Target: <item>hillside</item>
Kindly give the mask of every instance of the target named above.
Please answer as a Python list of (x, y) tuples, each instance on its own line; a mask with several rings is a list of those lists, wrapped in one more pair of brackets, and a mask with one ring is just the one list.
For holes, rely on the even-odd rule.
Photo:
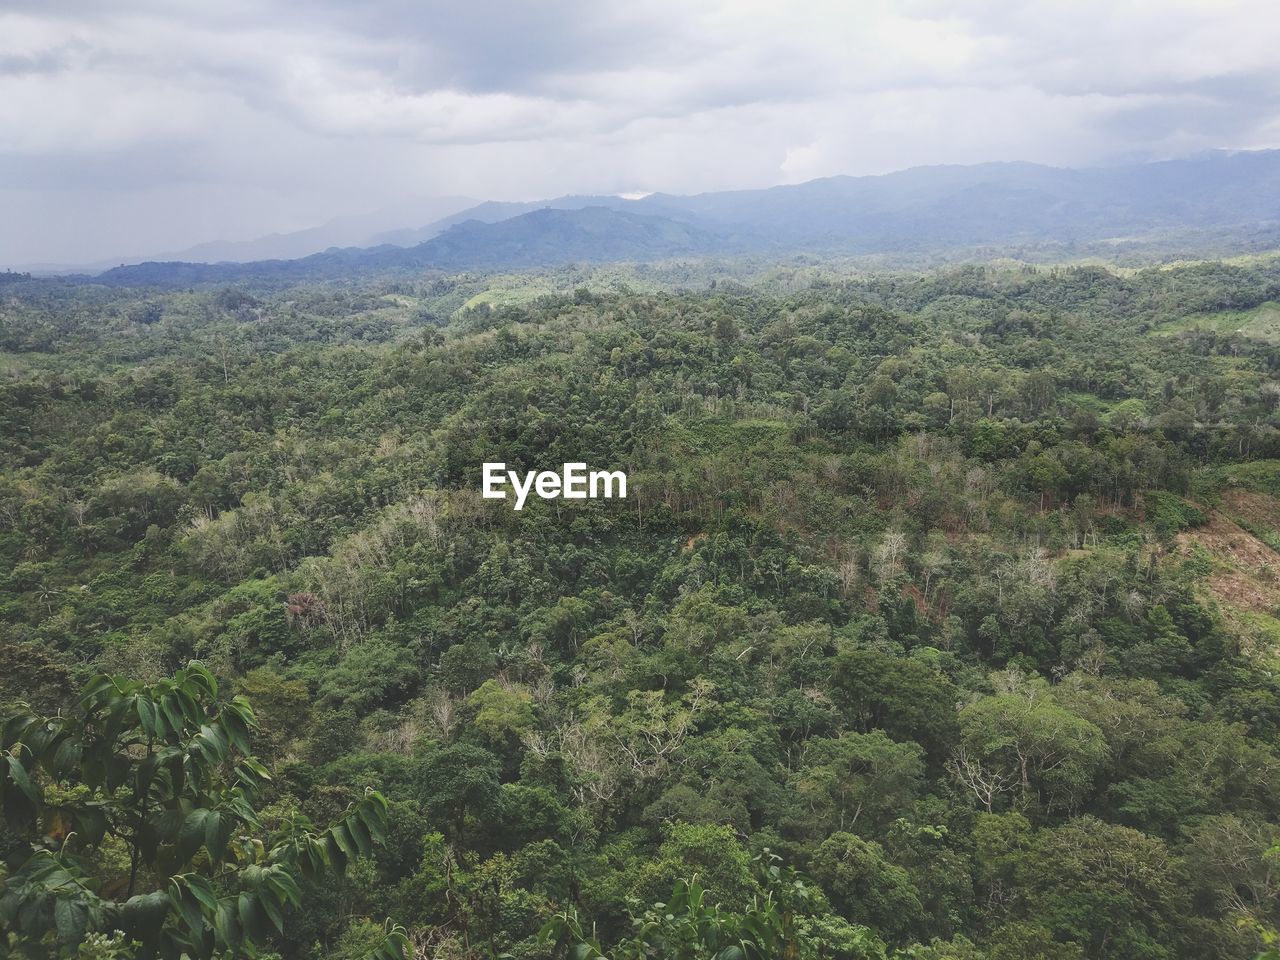
[[(1273, 341), (1186, 318), (1258, 309), (1280, 297), (1280, 260), (1131, 271), (1013, 266), (854, 275), (833, 264), (739, 270), (600, 266), (508, 276), (383, 274), (336, 283), (162, 292), (14, 277), (5, 284), (0, 342), (0, 712), (11, 713), (0, 780), (8, 874), (0, 874), (0, 916), (30, 943), (61, 928), (68, 940), (135, 890), (139, 937), (204, 937), (263, 943), (284, 960), (353, 960), (392, 946), (460, 960), (512, 957), (645, 956), (636, 931), (703, 946), (737, 935), (808, 960), (1252, 959), (1280, 920), (1280, 886), (1268, 860), (1280, 841), (1280, 527), (1280, 362)], [(630, 212), (540, 211), (516, 231), (461, 223), (433, 247), (435, 259), (474, 257), (474, 244), (534, 262), (548, 234), (584, 253), (624, 229), (628, 244), (694, 244), (703, 237)], [(511, 502), (481, 497), (481, 464), (501, 460), (520, 472), (579, 461), (628, 474), (626, 498)], [(73, 878), (47, 900), (17, 867), (28, 861)]]
[(444, 269), (518, 269), (556, 265), (569, 262), (647, 261), (685, 255), (709, 255), (724, 252), (728, 244), (719, 236), (689, 224), (662, 217), (642, 215), (634, 212), (590, 206), (578, 210), (540, 209), (495, 223), (467, 220), (447, 229), (441, 235), (401, 253), (384, 251), (369, 258), (380, 266), (418, 265)]
[(114, 268), (94, 278), (94, 282), (115, 286), (178, 286), (246, 280), (281, 282), (383, 272), (405, 272), (496, 269), (523, 270), (566, 263), (663, 259), (681, 255), (709, 255), (729, 250), (728, 243), (716, 235), (680, 221), (599, 207), (571, 210), (541, 209), (493, 224), (469, 219), (450, 227), (438, 236), (408, 249), (385, 245), (376, 248), (335, 250), (295, 260), (276, 260), (245, 264), (148, 263)]

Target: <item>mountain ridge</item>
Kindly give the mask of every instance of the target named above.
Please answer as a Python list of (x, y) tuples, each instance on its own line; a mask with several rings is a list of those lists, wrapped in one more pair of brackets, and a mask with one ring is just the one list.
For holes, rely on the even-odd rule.
[(109, 284), (178, 284), (262, 278), (315, 278), (381, 270), (520, 270), (574, 262), (651, 261), (683, 256), (811, 254), (852, 255), (1052, 245), (1068, 247), (1164, 236), (1188, 254), (1208, 235), (1238, 234), (1256, 237), (1280, 221), (1280, 151), (1259, 151), (1110, 167), (1060, 168), (1018, 161), (919, 167), (880, 176), (837, 176), (755, 190), (720, 191), (691, 195), (651, 194), (639, 199), (575, 195), (528, 203), (490, 201), (456, 212), (425, 226), (381, 235), (382, 240), (426, 238), (408, 247), (385, 242), (369, 247), (332, 249), (303, 258), (231, 264), (147, 263), (110, 269), (95, 279)]

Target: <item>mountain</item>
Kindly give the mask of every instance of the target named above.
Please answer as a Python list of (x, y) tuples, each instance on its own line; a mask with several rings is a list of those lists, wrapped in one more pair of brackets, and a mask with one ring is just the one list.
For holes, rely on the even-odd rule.
[(653, 193), (639, 200), (597, 196), (569, 196), (533, 203), (484, 203), (461, 211), (426, 227), (379, 234), (376, 241), (406, 246), (434, 237), (450, 226), (470, 220), (497, 222), (540, 208), (577, 209), (593, 206), (635, 211), (694, 224), (741, 244), (765, 249), (776, 246), (829, 248), (857, 252), (1032, 241), (1088, 242), (1159, 230), (1194, 230), (1280, 219), (1280, 150), (1206, 154), (1199, 158), (1098, 168), (1072, 169), (1017, 162), (919, 167), (886, 175), (857, 177), (840, 176), (758, 190), (725, 191), (686, 196)]
[(1280, 150), (1209, 155), (1202, 158), (1102, 168), (1068, 169), (1020, 163), (922, 167), (877, 177), (836, 177), (762, 190), (717, 192), (687, 197), (654, 194), (636, 202), (636, 210), (689, 219), (776, 245), (858, 252), (930, 249), (977, 244), (1010, 244), (1041, 241), (1064, 243), (1095, 241), (1162, 230), (1193, 230), (1280, 219)]
[(392, 245), (404, 247), (414, 246), (441, 234), (450, 227), (472, 221), (483, 223), (496, 223), (542, 209), (573, 210), (591, 207), (623, 208), (631, 202), (616, 196), (566, 196), (550, 200), (523, 202), (488, 201), (461, 209), (421, 227), (390, 230), (374, 235), (369, 245)]
[(826, 178), (796, 185), (685, 196), (653, 194), (634, 201), (617, 197), (569, 196), (538, 203), (482, 203), (420, 227), (381, 233), (379, 246), (330, 250), (303, 258), (220, 265), (149, 263), (107, 271), (98, 282), (171, 285), (214, 281), (332, 277), (378, 270), (516, 270), (577, 261), (648, 261), (672, 257), (744, 254), (917, 254), (995, 248), (1012, 252), (1046, 246), (1058, 251), (1145, 244), (1165, 256), (1274, 245), (1280, 223), (1280, 151), (1215, 153), (1191, 159), (1084, 169), (1066, 169), (1023, 163), (922, 167), (882, 176)]
[(387, 251), (376, 257), (389, 265), (417, 264), (453, 269), (538, 267), (577, 261), (651, 260), (674, 256), (727, 252), (731, 247), (722, 237), (694, 225), (667, 218), (590, 205), (580, 209), (543, 208), (494, 223), (469, 220), (451, 227), (435, 238), (399, 254)]
[(570, 262), (598, 262), (660, 259), (672, 256), (737, 252), (725, 240), (713, 233), (671, 219), (600, 207), (588, 207), (576, 210), (540, 209), (492, 224), (472, 219), (450, 227), (438, 236), (408, 249), (386, 245), (370, 249), (330, 250), (304, 258), (240, 264), (224, 263), (151, 262), (117, 267), (95, 278), (95, 282), (124, 286), (140, 285), (177, 286), (239, 280), (296, 280), (332, 277), (354, 272), (437, 269), (442, 270), (526, 269)]
[(382, 244), (379, 235), (411, 218), (421, 221), (434, 221), (475, 205), (474, 199), (454, 196), (427, 197), (390, 208), (362, 214), (338, 217), (318, 226), (288, 233), (274, 233), (249, 240), (207, 242), (179, 251), (160, 254), (146, 259), (161, 261), (178, 261), (211, 263), (290, 259), (301, 258), (333, 248), (370, 247)]

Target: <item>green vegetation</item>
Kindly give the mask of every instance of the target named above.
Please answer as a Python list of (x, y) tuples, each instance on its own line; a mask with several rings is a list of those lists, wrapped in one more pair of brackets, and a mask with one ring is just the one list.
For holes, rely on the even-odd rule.
[[(278, 826), (266, 843), (257, 836), (264, 830), (252, 801), (270, 775), (248, 752), (256, 719), (243, 696), (219, 702), (217, 681), (201, 664), (193, 663), (170, 679), (148, 684), (99, 675), (86, 685), (70, 716), (43, 716), (21, 707), (6, 715), (0, 745), (6, 752), (0, 791), (15, 869), (6, 877), (0, 903), (7, 955), (41, 958), (76, 951), (78, 955), (122, 949), (148, 957), (208, 957), (256, 951), (271, 930), (283, 933), (283, 910), (301, 903), (300, 880), (344, 871), (350, 860), (369, 853), (385, 836), (387, 803), (374, 791), (352, 805), (341, 820), (321, 832), (299, 813), (277, 814)], [(371, 954), (387, 960), (404, 956), (405, 934), (389, 930)]]
[[(381, 954), (449, 958), (813, 957), (954, 960), (1253, 958), (1280, 924), (1280, 676), (1279, 672), (1280, 352), (1268, 339), (1189, 326), (1176, 336), (1146, 336), (1210, 311), (1251, 310), (1280, 298), (1278, 260), (1132, 271), (1014, 266), (859, 276), (828, 262), (573, 268), (520, 278), (475, 273), (162, 291), (14, 278), (0, 291), (0, 710), (3, 714), (0, 949), (33, 957), (246, 956), (338, 960)], [(530, 501), (522, 511), (479, 497), (481, 463), (498, 459), (521, 472), (578, 461), (628, 472), (627, 500)]]
[(1168, 335), (1192, 331), (1210, 331), (1226, 335), (1236, 334), (1254, 339), (1280, 343), (1280, 303), (1269, 302), (1247, 310), (1224, 310), (1216, 313), (1188, 316), (1153, 332), (1154, 335)]

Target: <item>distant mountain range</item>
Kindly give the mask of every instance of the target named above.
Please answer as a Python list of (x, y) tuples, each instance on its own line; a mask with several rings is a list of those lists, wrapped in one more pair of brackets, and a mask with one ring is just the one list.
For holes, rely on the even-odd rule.
[(1056, 168), (1025, 163), (922, 167), (882, 176), (828, 178), (790, 186), (683, 196), (655, 194), (634, 200), (605, 196), (574, 196), (533, 203), (481, 203), (417, 228), (404, 228), (373, 234), (373, 246), (329, 250), (296, 259), (278, 258), (242, 263), (149, 262), (105, 271), (95, 282), (125, 285), (183, 285), (251, 279), (307, 279), (376, 271), (471, 270), (518, 270), (574, 262), (650, 261), (686, 256), (913, 253), (982, 247), (1008, 249), (1045, 244), (1064, 246), (1116, 243), (1163, 236), (1189, 248), (1209, 236), (1217, 243), (1234, 233), (1270, 242), (1280, 235), (1280, 150), (1211, 154), (1191, 159), (1084, 169)]
[(259, 260), (300, 258), (332, 248), (377, 246), (389, 242), (381, 238), (391, 229), (400, 227), (409, 217), (419, 222), (434, 221), (475, 205), (475, 199), (442, 195), (411, 201), (392, 209), (385, 209), (365, 214), (337, 217), (319, 226), (288, 233), (276, 233), (246, 241), (214, 241), (149, 259), (212, 263), (221, 262), (249, 262)]

